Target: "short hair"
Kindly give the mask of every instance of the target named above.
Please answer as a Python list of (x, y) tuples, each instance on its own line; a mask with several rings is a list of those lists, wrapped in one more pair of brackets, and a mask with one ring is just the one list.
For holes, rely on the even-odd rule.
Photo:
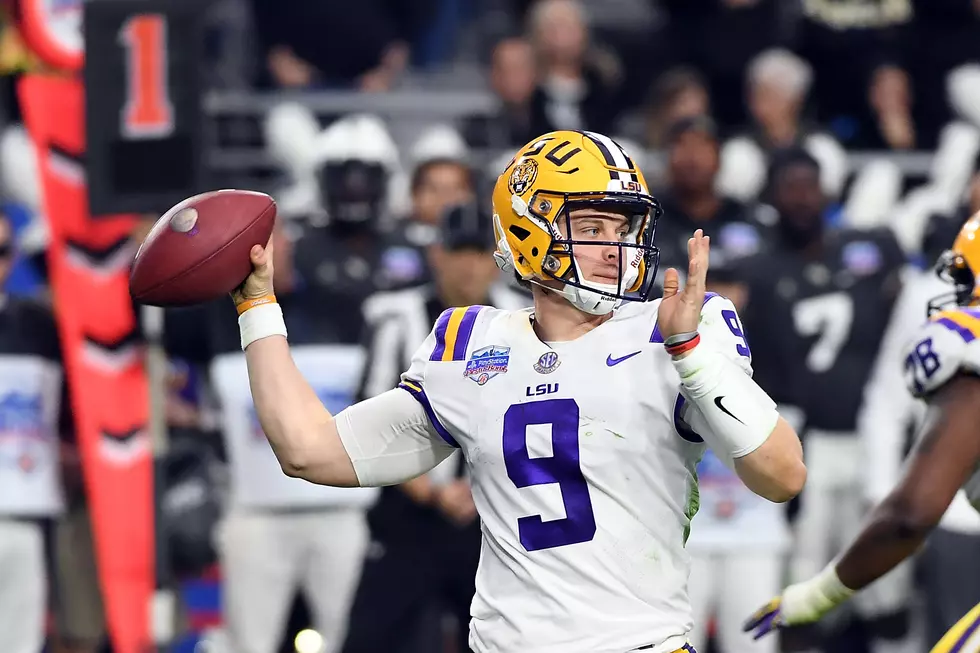
[(533, 35), (547, 16), (548, 11), (557, 6), (566, 5), (571, 7), (578, 15), (587, 28), (589, 21), (589, 17), (582, 3), (578, 0), (537, 0), (530, 8), (527, 14), (527, 29)]
[(427, 176), (432, 169), (441, 166), (450, 166), (455, 167), (463, 172), (467, 186), (472, 190), (476, 190), (476, 176), (471, 166), (465, 162), (455, 158), (445, 157), (438, 157), (427, 160), (415, 167), (412, 173), (410, 183), (410, 190), (412, 194), (416, 193), (424, 182)]
[(776, 179), (785, 170), (793, 166), (800, 165), (812, 168), (819, 177), (821, 170), (820, 164), (817, 159), (802, 147), (792, 147), (775, 151), (771, 157), (767, 173), (766, 186), (766, 195), (771, 195)]
[(697, 69), (687, 66), (678, 66), (663, 73), (652, 86), (649, 94), (647, 104), (653, 111), (661, 113), (683, 93), (692, 89), (698, 89), (708, 93), (708, 86), (706, 80)]
[(809, 63), (790, 51), (782, 48), (774, 48), (765, 51), (756, 56), (749, 64), (747, 77), (751, 85), (768, 82), (777, 85), (796, 97), (805, 97), (810, 90), (813, 80), (813, 71)]
[(666, 132), (664, 140), (668, 148), (674, 147), (682, 136), (689, 133), (698, 133), (704, 135), (720, 147), (720, 142), (716, 123), (709, 116), (694, 116), (687, 118), (683, 118), (667, 126)]

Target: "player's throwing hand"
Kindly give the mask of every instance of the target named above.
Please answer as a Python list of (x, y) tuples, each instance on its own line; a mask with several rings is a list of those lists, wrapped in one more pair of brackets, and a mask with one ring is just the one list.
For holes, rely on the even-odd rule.
[(250, 250), (250, 257), (252, 265), (252, 271), (242, 284), (231, 293), (232, 298), (236, 306), (248, 301), (274, 295), (273, 286), (273, 237), (271, 237), (266, 246), (256, 245)]
[(679, 273), (673, 268), (667, 269), (664, 276), (663, 298), (659, 307), (658, 322), (662, 334), (667, 338), (674, 335), (697, 332), (706, 290), (706, 277), (709, 259), (710, 238), (699, 228), (688, 242), (689, 262), (688, 276), (684, 288), (680, 289)]

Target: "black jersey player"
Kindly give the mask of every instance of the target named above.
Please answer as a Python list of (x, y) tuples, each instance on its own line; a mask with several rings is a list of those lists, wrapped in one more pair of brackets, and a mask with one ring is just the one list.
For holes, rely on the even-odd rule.
[[(856, 433), (864, 388), (870, 376), (900, 287), (904, 255), (890, 230), (828, 229), (822, 216), (827, 203), (819, 184), (819, 163), (803, 150), (787, 150), (774, 157), (769, 173), (767, 197), (779, 215), (776, 236), (769, 251), (744, 261), (740, 274), (745, 284), (746, 304), (742, 311), (747, 333), (751, 333), (756, 378), (777, 402), (794, 405), (802, 411), (807, 422), (804, 440), (810, 474), (798, 518), (799, 544), (794, 552), (793, 575), (808, 578), (820, 570), (840, 545), (835, 534), (851, 532), (863, 517), (864, 503), (860, 461), (862, 452)], [(864, 616), (884, 624), (902, 607), (902, 574), (898, 574), (892, 586), (866, 596), (858, 606)]]

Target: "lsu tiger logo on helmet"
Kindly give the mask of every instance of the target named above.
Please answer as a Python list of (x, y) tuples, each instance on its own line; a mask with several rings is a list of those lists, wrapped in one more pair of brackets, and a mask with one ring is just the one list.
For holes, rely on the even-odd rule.
[(512, 194), (520, 196), (524, 195), (534, 182), (537, 176), (537, 162), (533, 159), (526, 159), (514, 166), (510, 175), (509, 188)]
[(967, 220), (961, 228), (951, 248), (942, 254), (937, 263), (936, 270), (938, 275), (953, 286), (952, 292), (943, 294), (930, 301), (928, 305), (928, 312), (930, 316), (953, 305), (966, 306), (980, 302), (980, 275), (980, 222), (980, 212)]
[[(625, 301), (646, 301), (652, 291), (659, 261), (659, 251), (653, 244), (657, 221), (662, 213), (659, 202), (650, 194), (642, 173), (622, 147), (606, 136), (589, 131), (556, 131), (542, 136), (522, 147), (498, 178), (493, 193), (494, 227), (498, 246), (494, 256), (498, 265), (506, 272), (513, 271), (520, 279), (540, 285), (551, 279), (562, 283), (544, 286), (561, 295), (581, 310), (598, 315), (606, 314)], [(571, 213), (582, 209), (613, 211), (627, 217), (628, 228), (625, 237), (615, 243), (572, 239), (562, 234), (571, 234)], [(575, 260), (575, 247), (617, 246), (619, 271), (617, 284), (585, 280)]]

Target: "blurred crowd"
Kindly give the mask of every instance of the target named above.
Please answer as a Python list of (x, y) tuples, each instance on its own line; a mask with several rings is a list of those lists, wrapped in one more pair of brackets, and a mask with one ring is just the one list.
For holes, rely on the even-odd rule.
[[(496, 270), (487, 189), (518, 147), (553, 129), (593, 130), (613, 136), (641, 165), (665, 212), (656, 231), (662, 267), (686, 268), (686, 239), (699, 227), (712, 237), (711, 286), (738, 305), (757, 378), (803, 436), (810, 479), (802, 496), (787, 509), (756, 498), (710, 453), (700, 464), (701, 503), (688, 546), (694, 560), (690, 589), (697, 619), (694, 642), (700, 651), (924, 651), (980, 598), (980, 519), (960, 496), (915, 564), (897, 570), (827, 625), (753, 643), (741, 630), (741, 620), (789, 581), (807, 578), (822, 568), (855, 531), (866, 510), (891, 490), (922, 414), (901, 383), (900, 347), (925, 317), (926, 300), (944, 290), (930, 268), (968, 216), (980, 210), (980, 2), (973, 0), (414, 0), (304, 1), (222, 0), (209, 9), (215, 16), (208, 66), (210, 85), (284, 98), (262, 118), (254, 137), (280, 168), (270, 189), (281, 206), (275, 238), (275, 286), (289, 330), (294, 359), (331, 412), (394, 387), (437, 316), (447, 307), (481, 303), (511, 309), (530, 305), (530, 296)], [(232, 304), (223, 301), (165, 314), (165, 346), (170, 365), (165, 404), (171, 446), (160, 488), (161, 522), (172, 576), (186, 589), (178, 626), (186, 641), (220, 653), (463, 652), (481, 530), (458, 452), (424, 477), (384, 490), (320, 488), (283, 474), (254, 416)], [(87, 505), (79, 471), (53, 307), (46, 290), (44, 217), (16, 102), (9, 93), (0, 145), (0, 289), (0, 557), (0, 651), (37, 653), (45, 640), (56, 651), (86, 653), (107, 650)], [(490, 94), (493, 110), (412, 128), (363, 112), (324, 116), (303, 99), (333, 93), (391, 94), (434, 90)], [(11, 79), (35, 66), (9, 24), (0, 36), (0, 63)], [(912, 152), (929, 157), (926, 169), (910, 169), (901, 157)], [(220, 587), (220, 602), (200, 599), (201, 583)], [(132, 237), (140, 243), (156, 216), (148, 216)]]

